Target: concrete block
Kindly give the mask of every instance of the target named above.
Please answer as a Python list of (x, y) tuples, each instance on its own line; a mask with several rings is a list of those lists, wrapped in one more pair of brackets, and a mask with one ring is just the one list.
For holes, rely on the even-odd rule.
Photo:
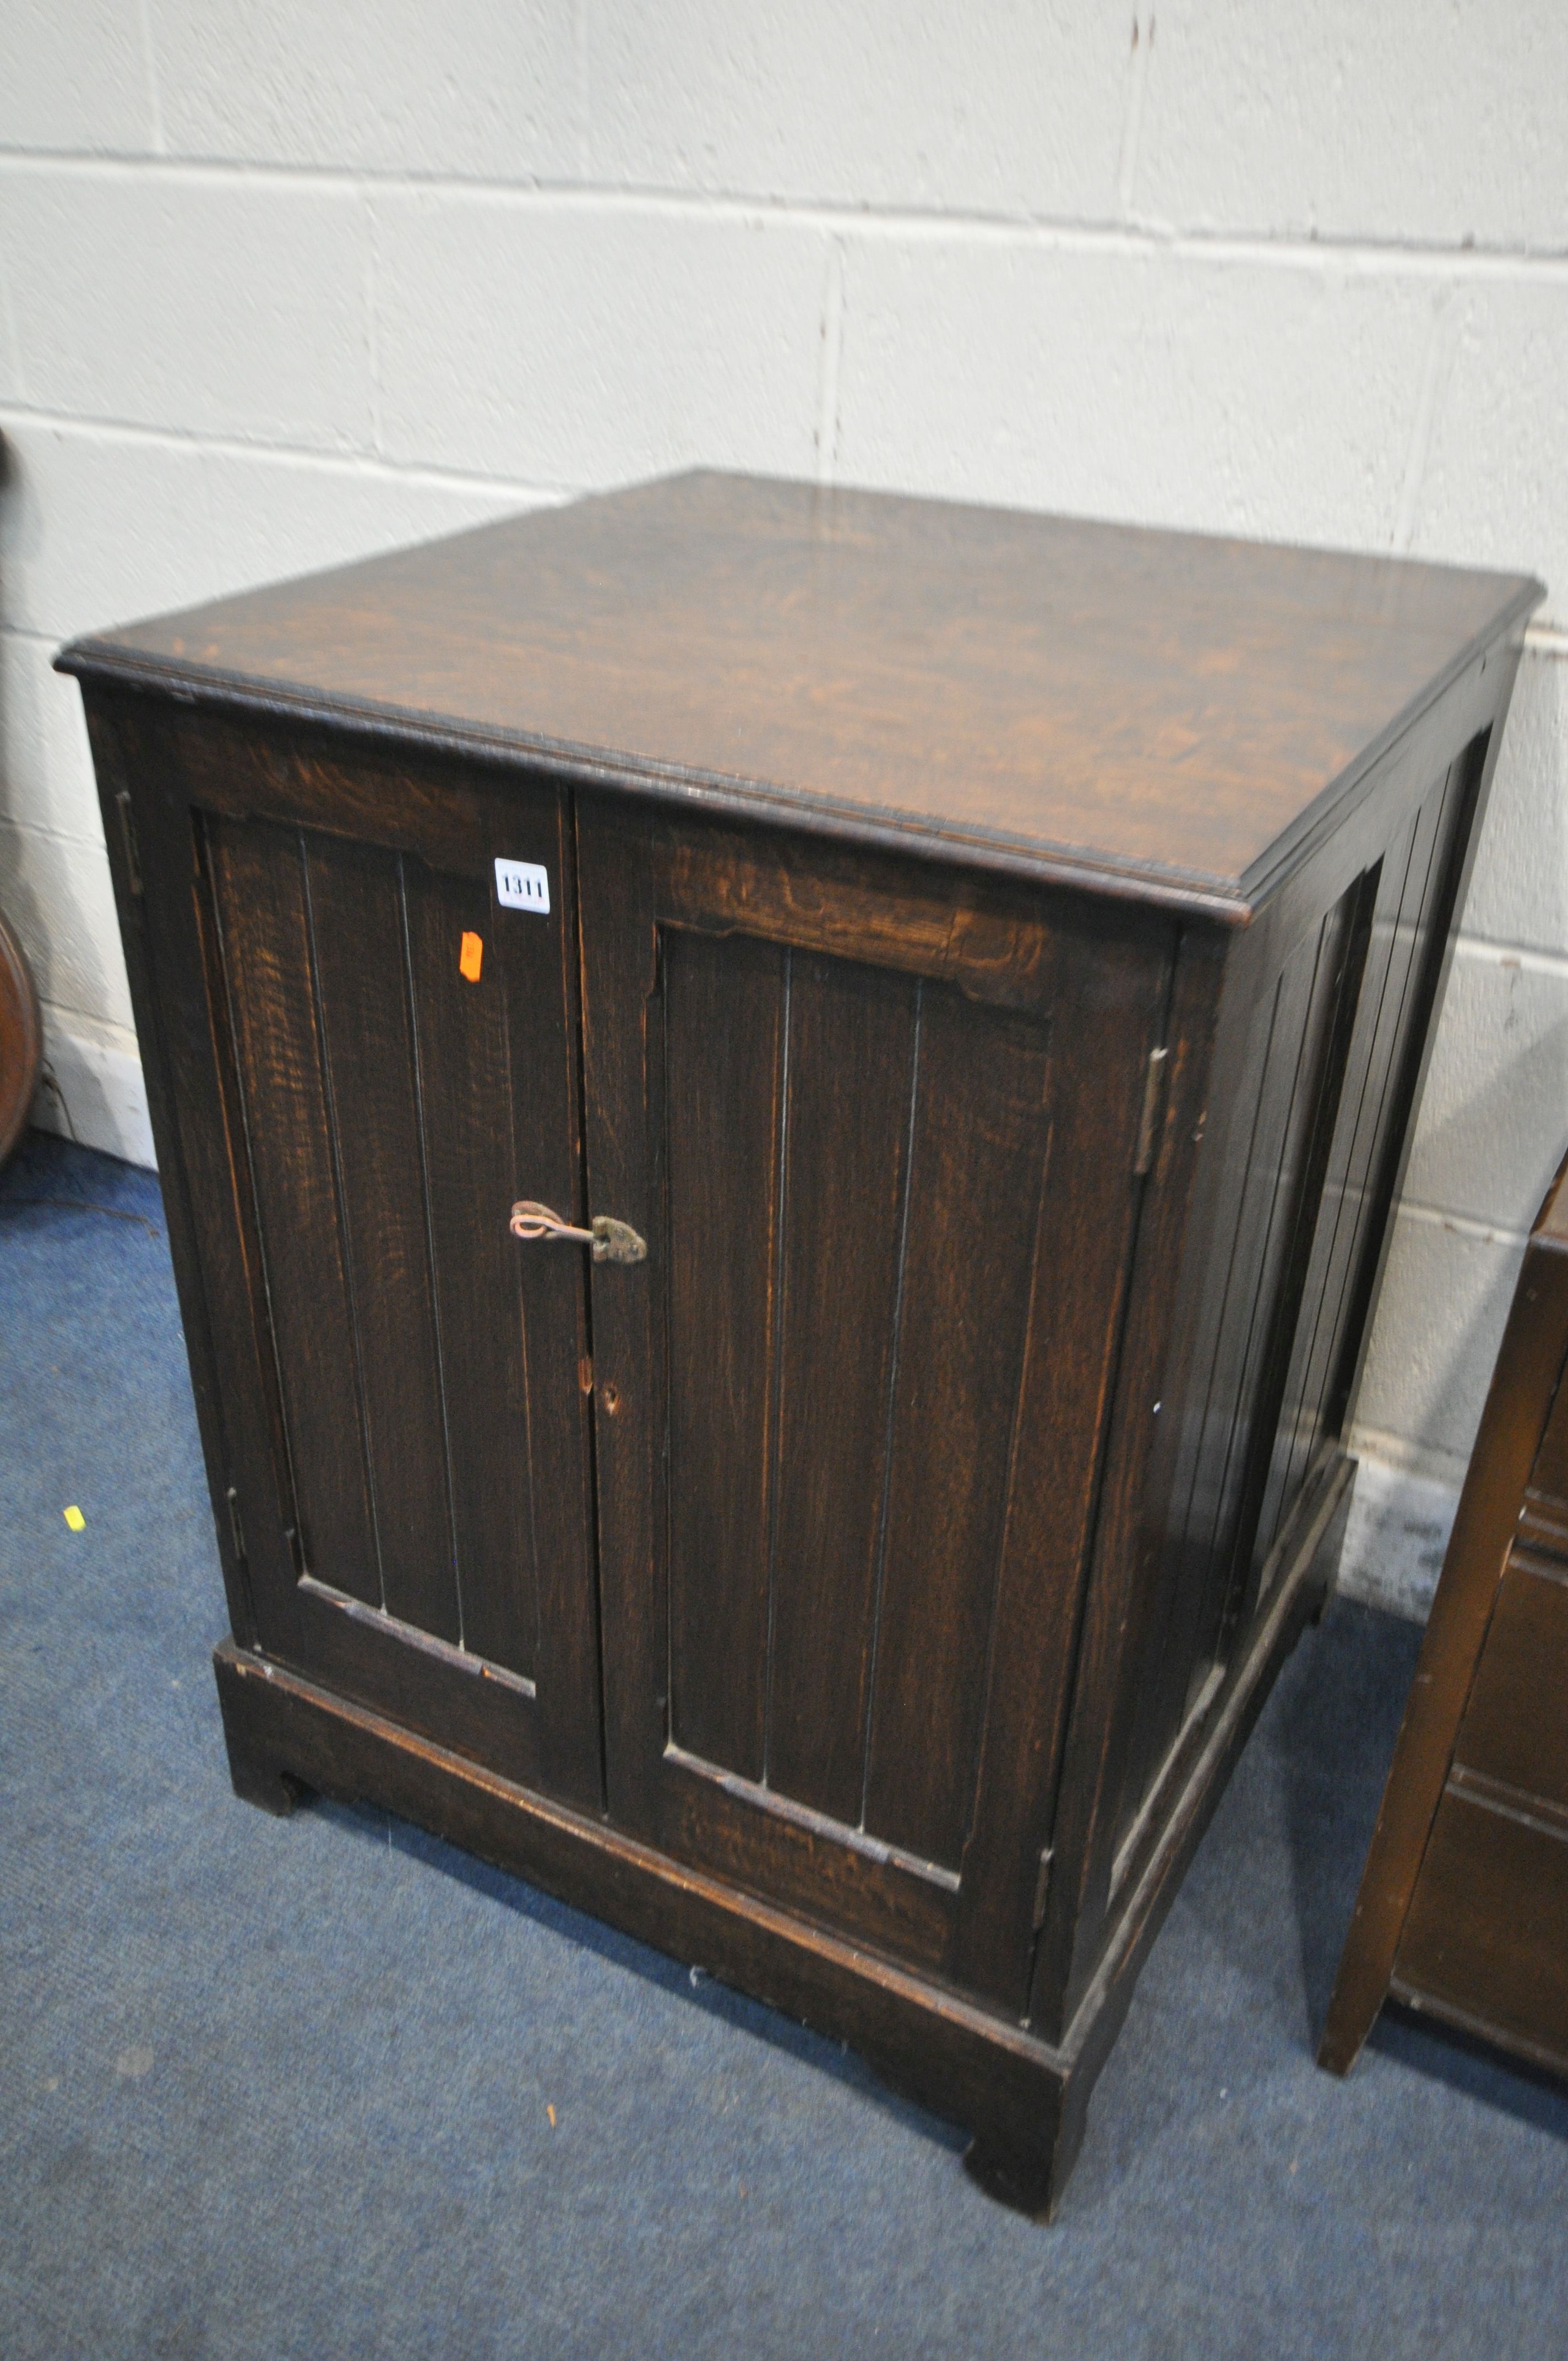
[(1463, 917), (1466, 933), (1537, 950), (1568, 950), (1568, 664), (1563, 659), (1527, 652), (1521, 659)]
[(41, 1002), (129, 1029), (133, 1022), (106, 853), (101, 849), (0, 819), (0, 895), (5, 913), (24, 944)]
[(158, 441), (94, 427), (50, 425), (17, 413), (0, 413), (10, 471), (0, 489), (0, 619), (60, 639), (440, 534), (529, 504), (527, 495), (510, 489), (439, 483), (366, 464)]
[(1255, 264), (958, 233), (853, 239), (846, 269), (836, 468), (843, 479), (1208, 530), (1374, 548), (1391, 543), (1417, 410), (1430, 308), (1424, 290), (1336, 267)]
[(0, 819), (37, 828), (93, 846), (102, 846), (103, 832), (78, 686), (50, 669), (51, 642), (0, 631)]
[[(19, 350), (14, 326), (4, 247), (0, 244), (0, 403), (24, 401), (25, 390), (20, 366)], [(0, 446), (0, 489), (4, 485), (4, 449)]]
[(374, 196), (378, 271), (377, 326), (384, 451), (394, 457), (569, 486), (604, 485), (701, 462), (806, 476), (815, 465), (827, 246), (816, 234), (786, 225), (677, 215), (614, 203), (601, 205), (433, 193)]
[(722, 0), (623, 0), (588, 14), (587, 152), (594, 179), (652, 188), (698, 189), (848, 204), (1111, 219), (1131, 72), (1133, 12), (999, 0), (944, 0), (913, 10), (888, 0), (846, 8), (823, 0), (758, 0), (740, 10)]
[(1457, 1510), (1458, 1484), (1420, 1475), (1369, 1455), (1360, 1458), (1335, 1587), (1343, 1595), (1420, 1622), (1427, 1620)]
[(343, 0), (328, 10), (303, 0), (149, 0), (166, 137), (171, 153), (192, 157), (515, 181), (570, 178), (577, 163), (579, 98), (572, 0), (531, 0), (527, 6), (496, 5), (496, 0), (447, 0), (437, 9), (420, 0)]
[(1545, 580), (1549, 596), (1540, 620), (1568, 623), (1568, 498), (1564, 497), (1562, 455), (1568, 443), (1568, 283), (1557, 273), (1524, 272), (1471, 280), (1454, 291), (1441, 323), (1438, 394), (1414, 517), (1415, 553), (1533, 572)]
[(189, 173), (148, 175), (108, 166), (70, 170), (43, 166), (0, 174), (0, 237), (5, 247), (11, 305), (28, 402), (74, 416), (312, 447), (366, 447), (372, 433), (367, 313), (367, 229), (360, 201), (351, 193)]
[(1470, 1455), (1522, 1259), (1523, 1246), (1455, 1223), (1420, 1216), (1405, 1207), (1398, 1217), (1359, 1398), (1353, 1407), (1355, 1425), (1403, 1440), (1432, 1467), (1436, 1462), (1460, 1468)]
[(150, 151), (156, 145), (156, 118), (149, 63), (137, 0), (8, 0), (0, 13), (0, 148), (126, 153)]
[(1568, 1143), (1568, 962), (1548, 968), (1462, 941), (1452, 967), (1405, 1182), (1404, 1200), (1526, 1235)]
[(498, 482), (493, 487), (442, 483), (387, 468), (301, 460), (288, 455), (225, 452), (207, 453), (203, 462), (218, 594), (320, 569), (429, 540), (540, 504), (539, 495)]
[(164, 444), (94, 428), (54, 425), (20, 413), (0, 413), (7, 456), (0, 495), (0, 620), (57, 638), (182, 604), (209, 582), (215, 555), (209, 528), (203, 455), (196, 443)]
[(1308, 8), (1286, 8), (1276, 0), (1236, 0), (1218, 10), (1202, 0), (1159, 0), (1147, 66), (1132, 199), (1135, 212), (1182, 225), (1333, 237), (1561, 248), (1568, 233), (1568, 116), (1561, 98), (1568, 75), (1568, 15), (1552, 0), (1519, 0), (1507, 8), (1431, 7), (1424, 0), (1387, 0), (1373, 8), (1344, 0)]
[(135, 1036), (117, 1027), (96, 1026), (78, 1015), (59, 1011), (46, 1005), (42, 1009), (44, 1038), (41, 1078), (30, 1120), (37, 1126), (130, 1162), (155, 1170), (156, 1159), (142, 1067)]

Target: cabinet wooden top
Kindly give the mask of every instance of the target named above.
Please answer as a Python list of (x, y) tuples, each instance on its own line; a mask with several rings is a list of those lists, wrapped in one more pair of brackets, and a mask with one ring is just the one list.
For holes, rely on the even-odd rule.
[(64, 669), (499, 752), (545, 756), (572, 773), (827, 830), (1239, 916), (1268, 888), (1314, 826), (1469, 658), (1521, 622), (1542, 592), (1531, 579), (718, 474), (692, 474), (500, 522), (438, 542), (72, 643)]

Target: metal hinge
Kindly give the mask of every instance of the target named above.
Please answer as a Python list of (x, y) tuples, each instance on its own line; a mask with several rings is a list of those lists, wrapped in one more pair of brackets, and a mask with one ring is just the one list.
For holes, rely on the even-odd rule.
[(234, 1552), (236, 1561), (243, 1564), (247, 1558), (236, 1489), (231, 1486), (227, 1490), (226, 1498)]
[(1051, 1868), (1054, 1856), (1053, 1849), (1047, 1846), (1040, 1854), (1034, 1901), (1033, 1931), (1037, 1934), (1043, 1926), (1046, 1914)]
[(1163, 1115), (1168, 1049), (1162, 1045), (1149, 1052), (1136, 1153), (1133, 1170), (1135, 1178), (1146, 1176), (1152, 1169), (1156, 1157)]
[(144, 891), (129, 790), (123, 788), (115, 793), (115, 800), (120, 821), (128, 888), (132, 895), (141, 897)]
[(302, 1536), (298, 1525), (291, 1525), (284, 1529), (284, 1537), (297, 1577), (303, 1579), (308, 1570)]

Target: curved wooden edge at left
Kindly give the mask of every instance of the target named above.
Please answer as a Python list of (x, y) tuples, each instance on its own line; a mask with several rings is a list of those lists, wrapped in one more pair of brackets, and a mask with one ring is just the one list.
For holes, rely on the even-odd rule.
[(1481, 1420), (1344, 1946), (1318, 2054), (1319, 2065), (1343, 2077), (1353, 2067), (1387, 1995), (1402, 1932), (1498, 1588), (1568, 1334), (1568, 1249), (1552, 1224), (1568, 1177), (1565, 1158), (1532, 1231)]

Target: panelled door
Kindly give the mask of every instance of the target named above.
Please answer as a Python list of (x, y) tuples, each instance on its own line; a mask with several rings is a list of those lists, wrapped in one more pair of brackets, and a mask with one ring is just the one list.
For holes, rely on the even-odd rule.
[(608, 1788), (611, 1817), (676, 1856), (1022, 2011), (1104, 1422), (1143, 1185), (1137, 1170), (1151, 1051), (1159, 1046), (1172, 944), (1168, 927), (1036, 893), (583, 796), (578, 801), (587, 1171), (593, 1210), (629, 1221), (649, 1243), (645, 1263), (592, 1269)]
[(264, 1650), (504, 1773), (598, 1808), (602, 1795), (587, 1435), (586, 1279), (580, 1255), (527, 1254), (507, 1230), (515, 1200), (544, 1200), (569, 1220), (581, 1211), (576, 1042), (576, 942), (569, 830), (560, 794), (480, 770), (345, 752), (337, 745), (173, 718), (152, 722), (130, 765), (148, 891), (146, 923), (179, 1110), (181, 1154), (208, 1162), (187, 1191), (207, 1301), (236, 1548)]

